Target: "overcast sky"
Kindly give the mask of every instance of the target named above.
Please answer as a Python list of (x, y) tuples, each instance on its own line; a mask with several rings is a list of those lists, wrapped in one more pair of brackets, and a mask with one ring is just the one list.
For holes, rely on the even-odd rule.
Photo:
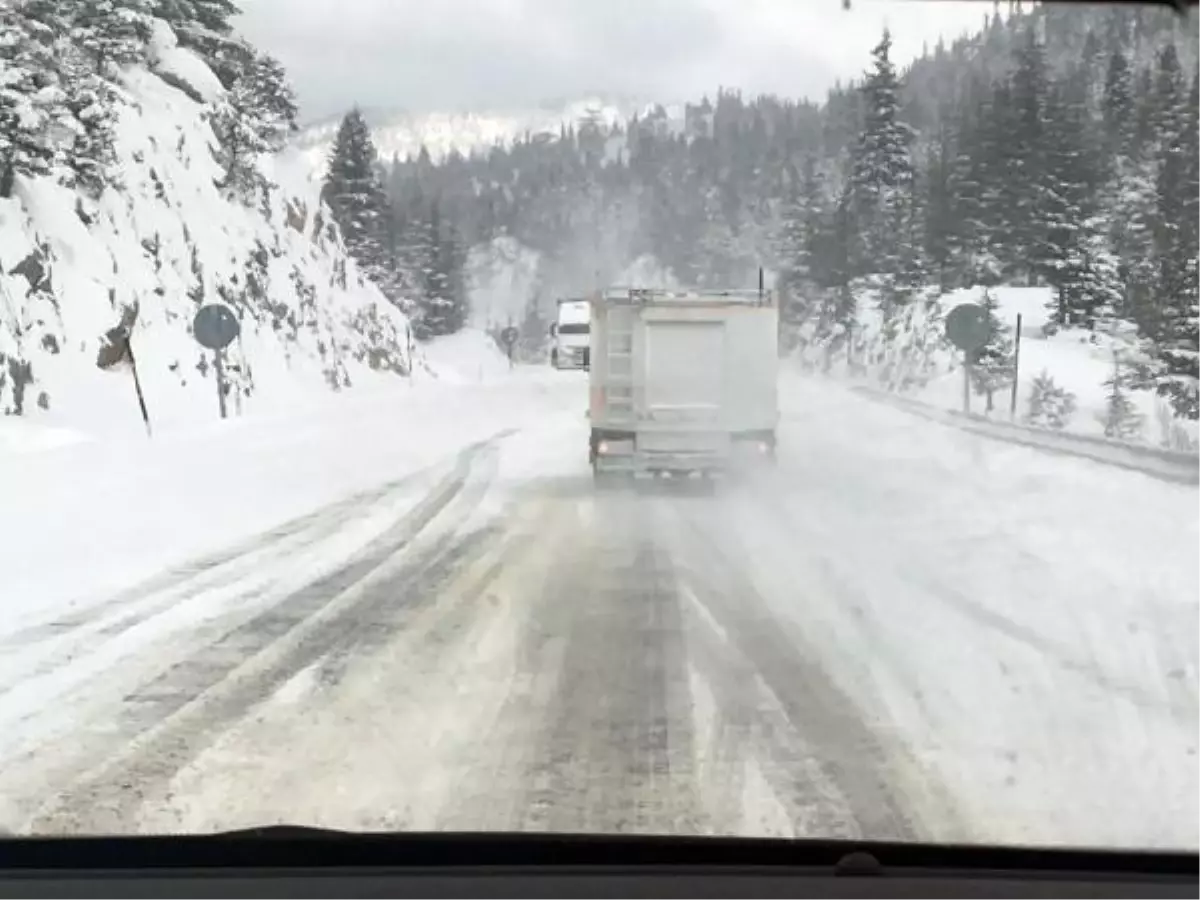
[(597, 90), (662, 101), (691, 100), (722, 86), (819, 98), (836, 79), (855, 77), (869, 64), (869, 52), (886, 24), (893, 31), (896, 61), (906, 62), (941, 35), (952, 38), (978, 25), (994, 4), (973, 0), (852, 0), (850, 11), (843, 10), (841, 0), (241, 0), (244, 12), (238, 27), (247, 37), (282, 60), (292, 75), (307, 120), (341, 112), (352, 105), (399, 107), (414, 111), (520, 108), (553, 98), (575, 98)]

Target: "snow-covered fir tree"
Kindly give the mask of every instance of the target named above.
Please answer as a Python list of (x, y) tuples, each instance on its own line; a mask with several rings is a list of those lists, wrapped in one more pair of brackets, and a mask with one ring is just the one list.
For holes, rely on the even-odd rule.
[(987, 316), (988, 339), (984, 345), (977, 350), (972, 361), (971, 373), (974, 391), (986, 397), (986, 411), (991, 412), (994, 408), (994, 393), (1012, 382), (1014, 345), (1011, 326), (1001, 321), (998, 314), (998, 303), (994, 291), (985, 288), (981, 305)]
[(0, 199), (11, 195), (16, 175), (34, 176), (49, 173), (55, 164), (65, 133), (62, 125), (64, 114), (63, 94), (58, 84), (55, 50), (56, 35), (66, 29), (65, 19), (54, 9), (36, 4), (15, 3), (0, 6)]
[(259, 155), (280, 150), (290, 134), (296, 130), (297, 106), (293, 90), (280, 64), (268, 55), (255, 52), (216, 108), (213, 115), (213, 128), (219, 142), (218, 157), (226, 173), (224, 188), (246, 201), (253, 201), (262, 182), (257, 165)]
[(1024, 418), (1026, 424), (1062, 431), (1070, 422), (1078, 405), (1074, 394), (1057, 385), (1047, 371), (1044, 370), (1032, 380), (1027, 409)]
[(322, 195), (341, 231), (347, 250), (365, 275), (378, 284), (388, 284), (391, 264), (386, 245), (390, 213), (388, 201), (376, 168), (376, 151), (369, 127), (361, 112), (356, 107), (342, 120), (331, 152)]
[(89, 57), (96, 71), (108, 77), (115, 76), (119, 67), (146, 60), (148, 43), (151, 33), (152, 0), (73, 0), (70, 18), (70, 41)]
[(850, 178), (855, 220), (860, 237), (856, 262), (859, 273), (893, 275), (901, 269), (902, 243), (909, 237), (905, 226), (913, 204), (913, 171), (909, 148), (912, 137), (910, 128), (900, 120), (899, 103), (900, 83), (890, 56), (891, 38), (887, 31), (872, 52), (874, 64), (861, 89), (865, 110), (863, 127), (853, 152), (853, 167)]
[(1112, 375), (1103, 383), (1108, 390), (1103, 414), (1099, 417), (1106, 437), (1127, 441), (1141, 439), (1143, 426), (1143, 417), (1130, 396), (1131, 383), (1129, 369), (1118, 351), (1114, 351)]

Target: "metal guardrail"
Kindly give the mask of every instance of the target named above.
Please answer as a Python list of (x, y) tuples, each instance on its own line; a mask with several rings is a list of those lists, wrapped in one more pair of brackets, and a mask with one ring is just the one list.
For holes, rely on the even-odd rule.
[(1053, 431), (1016, 423), (998, 421), (979, 415), (934, 406), (916, 399), (863, 385), (856, 385), (851, 388), (858, 394), (889, 404), (927, 419), (997, 440), (1058, 454), (1081, 458), (1141, 473), (1172, 482), (1191, 485), (1200, 484), (1200, 455), (1129, 443), (1096, 436)]

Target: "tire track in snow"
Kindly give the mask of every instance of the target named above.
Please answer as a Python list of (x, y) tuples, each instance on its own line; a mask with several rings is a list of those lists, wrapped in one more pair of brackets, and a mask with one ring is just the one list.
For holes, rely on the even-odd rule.
[(480, 483), (463, 491), (481, 459), (495, 468), (495, 451), (485, 443), (464, 450), (455, 469), (423, 501), (342, 568), (315, 581), (235, 629), (207, 649), (177, 663), (127, 698), (111, 730), (124, 749), (81, 772), (31, 819), (29, 827), (37, 832), (64, 833), (127, 831), (139, 805), (163, 790), (173, 774), (229, 725), (276, 691), (282, 684), (376, 623), (370, 616), (360, 622), (360, 613), (398, 602), (396, 585), (411, 575), (417, 580), (434, 557), (408, 554), (409, 547), (435, 522), (450, 532), (465, 522), (481, 499), (492, 472), (476, 468)]
[(704, 833), (711, 830), (695, 787), (691, 700), (674, 567), (636, 498), (614, 495), (597, 498), (587, 530), (561, 540), (563, 551), (526, 626), (525, 677), (541, 684), (546, 694), (540, 708), (511, 712), (522, 721), (538, 723), (521, 762), (524, 788), (513, 806), (521, 830)]
[(363, 508), (384, 502), (428, 473), (419, 473), (341, 501), (297, 519), (231, 550), (199, 559), (81, 611), (0, 638), (0, 653), (14, 647), (16, 652), (5, 653), (5, 665), (20, 677), (0, 688), (0, 700), (33, 679), (41, 679), (67, 666), (79, 666), (84, 659), (104, 652), (106, 647), (157, 617), (202, 596), (206, 603), (240, 608), (266, 592), (277, 576), (277, 565), (325, 541), (349, 523), (363, 517)]
[(725, 813), (716, 819), (734, 834), (758, 834), (766, 823), (753, 821), (755, 798), (746, 798), (748, 765), (756, 765), (774, 800), (781, 807), (791, 827), (786, 836), (857, 839), (863, 835), (841, 787), (823, 769), (822, 760), (759, 675), (756, 663), (732, 645), (725, 630), (710, 616), (703, 601), (689, 588), (685, 592), (694, 605), (689, 615), (688, 645), (695, 672), (713, 694), (713, 742), (703, 750), (710, 758), (711, 775), (702, 786), (707, 802)]
[(372, 503), (424, 473), (418, 473), (379, 488), (367, 491), (296, 518), (266, 532), (213, 553), (195, 558), (98, 602), (86, 604), (50, 621), (31, 625), (0, 635), (0, 648), (21, 647), (93, 627), (95, 632), (111, 636), (152, 614), (133, 616), (118, 615), (111, 621), (105, 621), (110, 614), (121, 613), (145, 599), (160, 600), (180, 594), (184, 596), (220, 587), (238, 579), (244, 571), (253, 569), (294, 546), (288, 542), (298, 537), (302, 546), (333, 531), (347, 520), (354, 517), (362, 505)]
[[(728, 637), (733, 648), (756, 669), (759, 677), (778, 702), (792, 727), (813, 753), (822, 775), (844, 795), (864, 838), (870, 839), (917, 839), (918, 829), (889, 785), (890, 773), (888, 754), (851, 699), (834, 685), (808, 647), (793, 641), (787, 628), (782, 626), (741, 566), (729, 556), (729, 548), (696, 519), (682, 516), (684, 547), (692, 547), (693, 562), (688, 583), (706, 612)], [(790, 753), (783, 743), (774, 752)], [(794, 770), (797, 764), (784, 762), (784, 766)]]

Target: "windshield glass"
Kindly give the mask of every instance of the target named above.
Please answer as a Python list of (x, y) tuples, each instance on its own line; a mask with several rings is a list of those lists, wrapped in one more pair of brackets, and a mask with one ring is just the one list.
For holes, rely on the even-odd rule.
[(853, 0), (663, 0), (610, 15), (592, 0), (353, 0), (0, 0), (0, 827), (18, 834), (204, 832), (279, 823), (359, 830), (644, 833), (1197, 849), (1200, 544), (1197, 359), (1197, 19), (1158, 6)]

